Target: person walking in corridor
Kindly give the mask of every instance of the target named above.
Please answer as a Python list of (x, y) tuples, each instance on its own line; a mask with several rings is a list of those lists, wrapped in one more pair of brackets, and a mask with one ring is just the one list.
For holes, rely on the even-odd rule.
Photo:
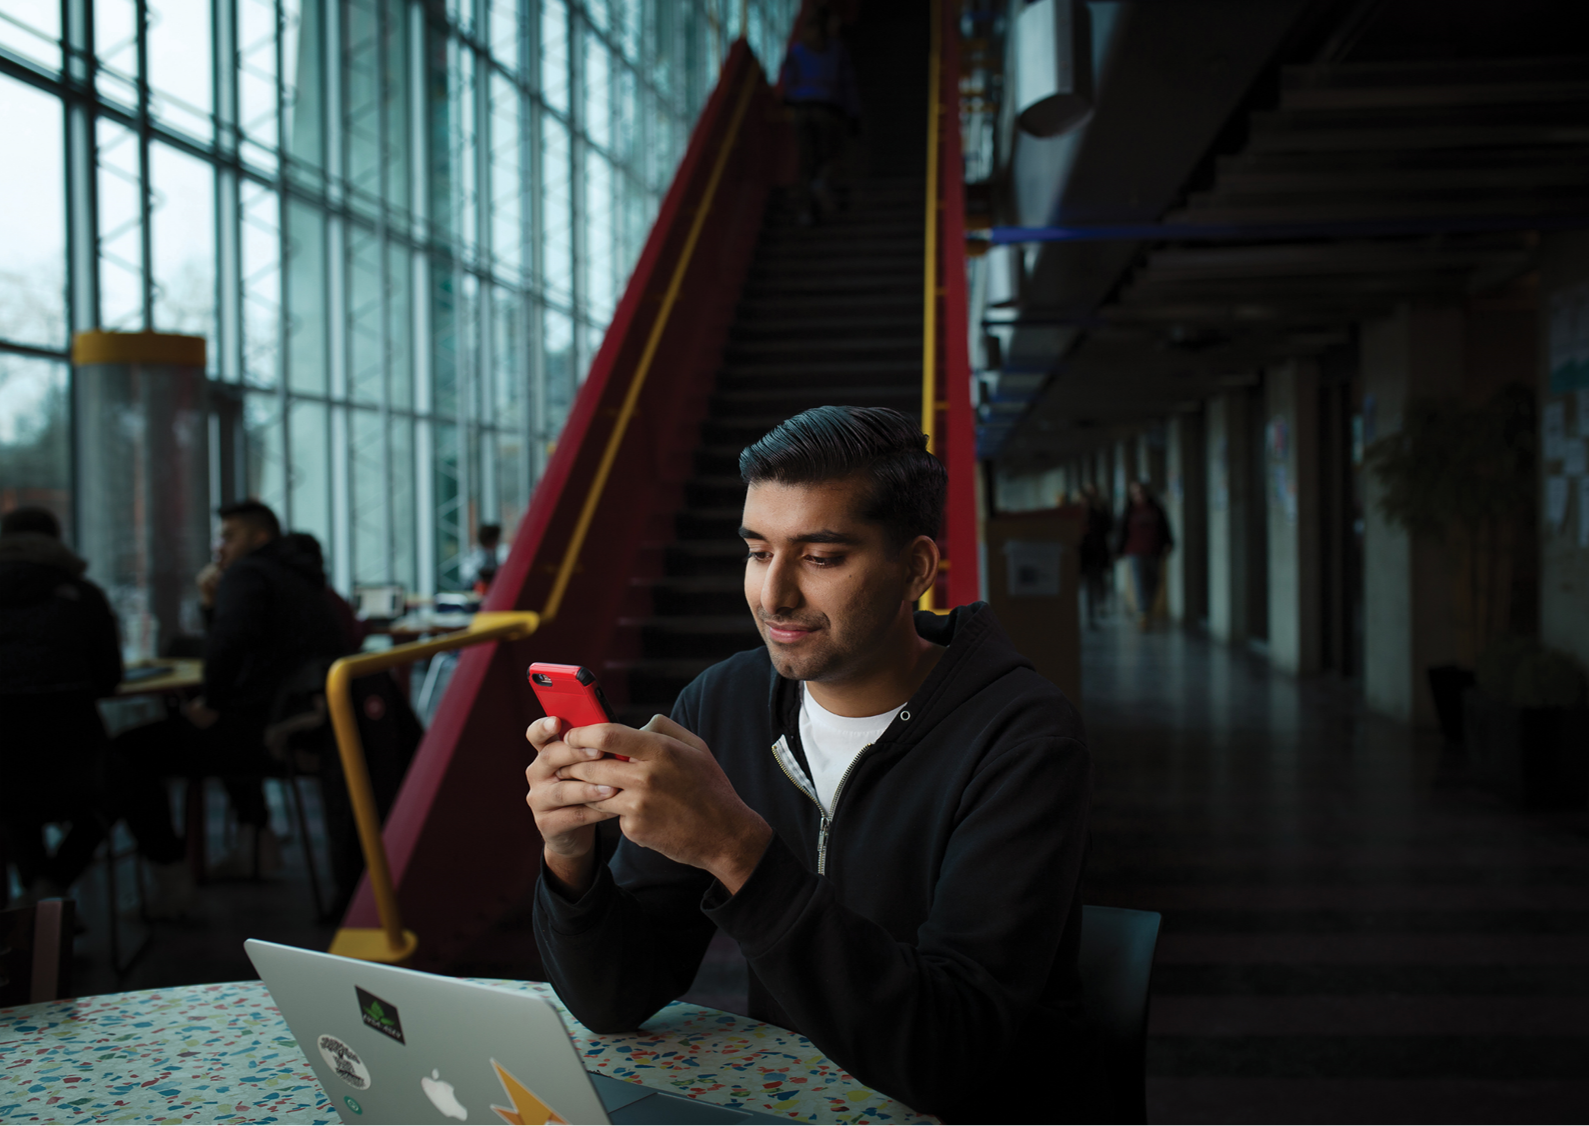
[(1117, 553), (1129, 559), (1139, 628), (1147, 628), (1159, 591), (1162, 560), (1175, 545), (1167, 516), (1144, 482), (1136, 481), (1130, 484), (1128, 505), (1121, 521)]
[(1089, 483), (1082, 487), (1082, 496), (1087, 508), (1087, 524), (1079, 549), (1079, 562), (1086, 590), (1088, 626), (1095, 629), (1107, 603), (1108, 585), (1108, 574), (1111, 563), (1110, 541), (1114, 523), (1112, 514), (1098, 487)]
[(790, 48), (780, 75), (784, 101), (793, 114), (799, 154), (799, 172), (794, 190), (801, 226), (813, 225), (823, 212), (842, 210), (845, 204), (843, 177), (840, 170), (847, 136), (858, 127), (860, 112), (852, 61), (840, 35), (840, 17), (829, 6), (818, 4), (801, 19), (799, 37)]

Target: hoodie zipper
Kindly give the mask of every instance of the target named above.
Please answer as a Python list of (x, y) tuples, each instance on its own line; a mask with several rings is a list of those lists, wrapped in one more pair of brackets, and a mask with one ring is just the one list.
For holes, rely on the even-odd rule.
[(852, 759), (835, 790), (833, 800), (833, 815), (829, 814), (813, 792), (800, 783), (789, 770), (775, 742), (772, 747), (773, 754), (786, 778), (803, 794), (810, 799), (819, 811), (819, 830), (817, 860), (817, 875), (825, 875), (825, 868), (829, 835), (833, 819), (836, 814), (838, 803), (847, 782), (860, 760), (873, 744), (866, 744)]

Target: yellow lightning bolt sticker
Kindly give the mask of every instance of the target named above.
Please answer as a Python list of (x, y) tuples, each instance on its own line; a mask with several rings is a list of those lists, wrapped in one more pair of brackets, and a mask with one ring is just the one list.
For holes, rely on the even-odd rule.
[(497, 1061), (492, 1058), (491, 1063), (509, 1101), (513, 1104), (511, 1109), (493, 1105), (492, 1110), (506, 1123), (516, 1126), (545, 1126), (550, 1123), (559, 1126), (567, 1126), (566, 1121), (555, 1113)]

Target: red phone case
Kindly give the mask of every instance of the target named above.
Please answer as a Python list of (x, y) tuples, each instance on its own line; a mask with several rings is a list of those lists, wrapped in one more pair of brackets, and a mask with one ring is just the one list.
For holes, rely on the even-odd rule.
[[(537, 662), (528, 667), (527, 678), (546, 715), (564, 720), (572, 727), (581, 727), (616, 721), (593, 674), (581, 666)], [(613, 755), (618, 758), (628, 761), (627, 756)]]

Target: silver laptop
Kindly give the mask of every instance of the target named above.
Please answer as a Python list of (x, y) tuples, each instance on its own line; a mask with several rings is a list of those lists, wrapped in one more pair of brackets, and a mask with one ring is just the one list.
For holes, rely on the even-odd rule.
[(244, 947), (343, 1123), (714, 1123), (783, 1122), (772, 1116), (733, 1109), (586, 1072), (556, 1008), (532, 994), (251, 939)]

